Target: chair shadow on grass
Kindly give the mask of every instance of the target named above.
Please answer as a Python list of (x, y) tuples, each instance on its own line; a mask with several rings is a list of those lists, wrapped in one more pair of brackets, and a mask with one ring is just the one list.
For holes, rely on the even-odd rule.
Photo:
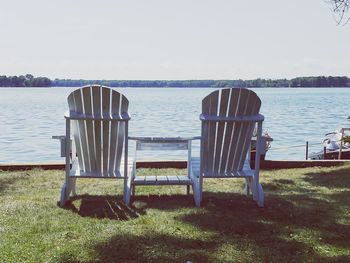
[(137, 195), (132, 198), (132, 204), (136, 207), (144, 211), (151, 208), (160, 210), (169, 211), (178, 209), (183, 208), (192, 208), (195, 206), (193, 198), (193, 195), (180, 194), (164, 195), (159, 195), (153, 194), (155, 195), (149, 194), (151, 195)]
[(10, 176), (1, 176), (0, 179), (0, 193), (3, 192), (10, 187), (20, 181), (26, 181), (30, 179), (30, 172), (24, 171), (23, 171), (18, 174), (14, 174)]
[(99, 218), (100, 219), (107, 218), (113, 220), (128, 220), (133, 219), (138, 217), (145, 212), (132, 206), (126, 206), (124, 202), (122, 201), (122, 197), (118, 196), (102, 195), (104, 196), (84, 195), (78, 195), (71, 198), (68, 204), (63, 208), (74, 212), (78, 214), (83, 217)]
[[(92, 246), (96, 259), (87, 262), (111, 263), (112, 262), (185, 262), (189, 261), (194, 262), (210, 262), (210, 251), (214, 250), (216, 246), (215, 242), (197, 240), (193, 238), (183, 237), (172, 235), (161, 234), (153, 232), (148, 232), (142, 235), (132, 234), (124, 235), (119, 233), (113, 236), (106, 242), (102, 242)], [(58, 262), (70, 263), (81, 262), (73, 255), (62, 255)], [(200, 252), (195, 250), (199, 247)]]
[(343, 167), (345, 168), (337, 168), (337, 169), (326, 172), (319, 172), (307, 173), (305, 177), (305, 181), (317, 186), (321, 186), (333, 188), (350, 188), (350, 168), (349, 168)]
[[(135, 197), (133, 205), (140, 215), (147, 213), (147, 209), (169, 210), (173, 212), (179, 211), (174, 217), (176, 221), (182, 222), (179, 227), (190, 225), (205, 235), (209, 234), (209, 238), (202, 238), (195, 235), (176, 235), (176, 226), (166, 233), (152, 230), (140, 235), (132, 233), (128, 234), (115, 233), (109, 240), (93, 245), (92, 249), (97, 256), (98, 260), (93, 262), (174, 262), (185, 262), (189, 260), (193, 262), (217, 262), (224, 261), (217, 252), (224, 251), (228, 256), (232, 251), (232, 261), (250, 262), (254, 258), (262, 262), (305, 262), (309, 261), (318, 262), (350, 262), (348, 254), (324, 253), (323, 248), (348, 249), (350, 242), (350, 226), (341, 222), (339, 216), (339, 208), (348, 206), (350, 198), (350, 191), (341, 191), (332, 193), (309, 189), (309, 184), (331, 188), (338, 187), (350, 188), (350, 179), (344, 178), (343, 183), (333, 182), (328, 183), (324, 176), (329, 176), (335, 180), (342, 180), (344, 175), (348, 174), (348, 169), (339, 169), (326, 174), (310, 173), (301, 179), (307, 184), (296, 185), (292, 180), (276, 179), (262, 185), (266, 191), (265, 208), (258, 208), (253, 200), (239, 193), (207, 191), (203, 193), (203, 200), (201, 209), (194, 208), (192, 195), (140, 195)], [(74, 262), (74, 259), (62, 258), (62, 262)], [(84, 214), (84, 205), (79, 213)], [(90, 207), (89, 214), (94, 214)], [(183, 210), (183, 208), (188, 208), (193, 210)]]
[[(195, 226), (204, 231), (209, 231), (217, 233), (219, 242), (224, 242), (250, 245), (255, 243), (256, 247), (255, 253), (258, 258), (265, 258), (265, 251), (273, 251), (273, 255), (282, 259), (289, 255), (298, 261), (304, 261), (311, 258), (321, 262), (350, 262), (350, 256), (326, 256), (319, 253), (318, 246), (332, 246), (336, 248), (348, 248), (350, 243), (350, 225), (340, 222), (339, 214), (341, 207), (347, 207), (350, 199), (350, 191), (330, 192), (324, 192), (317, 188), (308, 187), (308, 183), (317, 187), (340, 188), (350, 189), (349, 168), (340, 169), (338, 168), (326, 173), (307, 173), (302, 179), (306, 184), (296, 184), (292, 179), (277, 179), (263, 185), (266, 192), (265, 208), (258, 208), (252, 198), (244, 196), (240, 193), (218, 192), (203, 192), (202, 212), (195, 212), (179, 216), (178, 219), (188, 224)], [(144, 196), (136, 197), (135, 202), (144, 202), (143, 209), (153, 208), (163, 210), (174, 210), (180, 208), (193, 206), (192, 198), (184, 195), (180, 196), (160, 196), (148, 197)], [(309, 236), (312, 241), (308, 243), (305, 236)], [(268, 261), (273, 261), (272, 257), (264, 259)]]
[[(113, 220), (127, 220), (136, 218), (142, 215), (146, 214), (147, 209), (152, 208), (163, 210), (174, 210), (186, 207), (193, 208), (194, 204), (193, 197), (190, 195), (144, 195), (137, 196), (132, 198), (132, 202), (130, 206), (125, 205), (121, 196), (117, 196), (105, 195), (101, 196), (91, 195), (77, 195), (69, 199), (71, 200), (62, 208), (78, 214), (83, 217), (100, 218), (100, 219), (107, 218)], [(59, 205), (58, 201), (57, 205)]]
[[(302, 262), (310, 258), (314, 258), (317, 262), (328, 261), (336, 261), (331, 257), (327, 258), (319, 254), (317, 248), (317, 244), (328, 246), (335, 246), (341, 248), (348, 248), (350, 243), (350, 226), (341, 224), (337, 215), (337, 207), (334, 207), (334, 203), (302, 193), (303, 194), (296, 194), (276, 195), (271, 193), (266, 196), (265, 204), (265, 208), (258, 208), (251, 199), (239, 194), (208, 192), (204, 194), (203, 206), (206, 213), (193, 213), (182, 217), (181, 220), (187, 223), (197, 226), (201, 229), (207, 231), (213, 231), (217, 233), (218, 237), (222, 237), (230, 243), (242, 244), (246, 243), (247, 246), (255, 245), (255, 253), (257, 258), (261, 258), (267, 261), (276, 261), (279, 257), (281, 261), (285, 257), (291, 255), (296, 262)], [(309, 237), (316, 239), (311, 244), (305, 241), (305, 235), (310, 235), (310, 233), (318, 233), (313, 237)], [(350, 200), (350, 194), (348, 191), (342, 198), (341, 205), (346, 205), (345, 197)], [(275, 258), (265, 258), (265, 251), (271, 251)], [(346, 258), (350, 263), (350, 257), (339, 257), (339, 262)], [(304, 236), (301, 240), (299, 236)]]
[[(270, 192), (266, 197), (266, 206), (262, 208), (257, 207), (254, 201), (239, 193), (217, 192), (204, 192), (202, 209), (194, 209), (191, 196), (181, 195), (161, 196), (139, 196), (135, 198), (136, 207), (141, 206), (140, 210), (146, 213), (148, 209), (173, 210), (179, 209), (179, 213), (174, 217), (177, 221), (193, 226), (204, 235), (211, 234), (209, 239), (194, 236), (180, 235), (176, 233), (176, 227), (166, 233), (151, 230), (140, 235), (131, 233), (127, 234), (116, 233), (107, 241), (93, 245), (92, 249), (97, 256), (98, 260), (94, 262), (184, 262), (188, 260), (194, 262), (231, 262), (221, 258), (217, 251), (228, 249), (224, 254), (229, 255), (231, 248), (234, 253), (232, 261), (249, 262), (254, 258), (262, 262), (305, 262), (311, 259), (315, 262), (349, 262), (349, 256), (329, 256), (321, 255), (315, 246), (322, 245), (330, 245), (345, 248), (350, 244), (350, 227), (337, 223), (336, 208), (330, 202), (304, 194), (288, 194), (281, 196)], [(314, 245), (298, 238), (298, 235), (309, 235), (311, 230), (319, 236), (309, 238), (316, 238)], [(74, 260), (63, 257), (61, 262), (74, 262)], [(182, 208), (192, 207), (193, 211), (183, 212)], [(251, 257), (240, 258), (248, 253)]]

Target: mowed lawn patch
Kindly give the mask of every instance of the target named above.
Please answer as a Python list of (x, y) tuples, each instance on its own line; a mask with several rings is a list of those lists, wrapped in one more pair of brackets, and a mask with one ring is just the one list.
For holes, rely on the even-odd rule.
[[(73, 199), (72, 204), (64, 209), (58, 206), (60, 188), (64, 179), (64, 172), (36, 170), (13, 172), (0, 172), (0, 262), (193, 262), (350, 262), (350, 165), (331, 168), (313, 168), (267, 171), (262, 171), (261, 179), (265, 192), (265, 208), (258, 208), (252, 198), (242, 195), (243, 179), (205, 179), (202, 208), (194, 207), (193, 195), (186, 195), (186, 187), (170, 186), (136, 187), (136, 196), (130, 208), (122, 203), (122, 180), (83, 179), (77, 180), (77, 196)], [(138, 174), (183, 174), (186, 170), (166, 169), (140, 169)]]

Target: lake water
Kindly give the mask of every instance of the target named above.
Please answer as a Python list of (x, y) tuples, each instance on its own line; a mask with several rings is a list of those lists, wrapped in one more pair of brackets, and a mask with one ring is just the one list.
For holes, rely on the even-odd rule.
[[(261, 114), (265, 115), (264, 129), (273, 137), (272, 147), (267, 154), (267, 159), (280, 160), (287, 159), (292, 160), (305, 159), (305, 142), (308, 141), (312, 144), (317, 144), (310, 147), (310, 152), (321, 150), (321, 144), (324, 134), (340, 127), (350, 127), (350, 122), (346, 119), (350, 114), (350, 89), (342, 88), (305, 88), (301, 89), (289, 88), (259, 88), (254, 90), (262, 100)], [(0, 163), (63, 162), (63, 158), (59, 157), (60, 150), (58, 141), (51, 139), (52, 135), (63, 135), (65, 131), (65, 121), (62, 114), (68, 109), (66, 99), (68, 95), (75, 88), (0, 88)], [(130, 101), (129, 113), (133, 116), (129, 126), (129, 136), (200, 136), (200, 125), (199, 116), (201, 109), (201, 100), (214, 89), (208, 88), (201, 89), (193, 88), (118, 88)], [(143, 156), (143, 159), (155, 158), (174, 159), (181, 159), (179, 152), (165, 155)], [(195, 151), (198, 151), (198, 145), (194, 145)]]

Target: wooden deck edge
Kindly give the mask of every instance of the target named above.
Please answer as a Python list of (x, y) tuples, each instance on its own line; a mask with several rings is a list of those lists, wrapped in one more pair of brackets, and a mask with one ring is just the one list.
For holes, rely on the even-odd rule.
[[(298, 168), (315, 167), (326, 167), (337, 166), (342, 165), (350, 161), (350, 160), (283, 160), (279, 161), (273, 160), (261, 160), (261, 169), (267, 170), (284, 169)], [(6, 171), (29, 170), (36, 168), (46, 170), (64, 170), (66, 165), (57, 163), (58, 164), (34, 163), (29, 164), (0, 164), (0, 171)], [(186, 161), (143, 161), (137, 163), (137, 168), (186, 168)]]

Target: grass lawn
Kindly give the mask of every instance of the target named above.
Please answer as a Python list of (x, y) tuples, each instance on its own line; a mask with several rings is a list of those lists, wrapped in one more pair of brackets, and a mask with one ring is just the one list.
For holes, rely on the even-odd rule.
[[(131, 207), (126, 207), (122, 201), (122, 180), (107, 180), (85, 179), (77, 180), (78, 194), (70, 206), (64, 209), (57, 206), (60, 190), (64, 176), (64, 171), (46, 171), (38, 170), (15, 172), (0, 172), (0, 262), (187, 262), (350, 262), (350, 164), (335, 168), (314, 168), (268, 171), (263, 171), (261, 176), (265, 194), (265, 208), (258, 208), (252, 199), (242, 195), (243, 179), (206, 180), (204, 187), (204, 200), (201, 208), (195, 208), (192, 195), (187, 196), (185, 187), (164, 186), (158, 187), (137, 187), (136, 197)], [(183, 170), (159, 170), (143, 169), (139, 173), (150, 174), (159, 173), (164, 174), (183, 173)]]

